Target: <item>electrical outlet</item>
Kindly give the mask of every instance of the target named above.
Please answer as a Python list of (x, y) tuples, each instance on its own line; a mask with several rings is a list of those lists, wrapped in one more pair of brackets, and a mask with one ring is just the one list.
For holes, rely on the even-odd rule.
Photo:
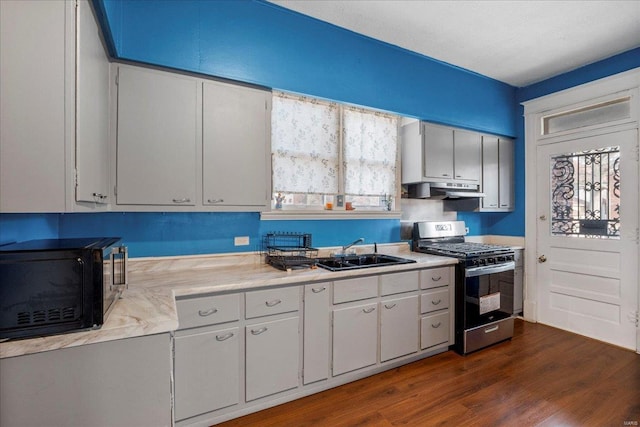
[(234, 237), (234, 246), (246, 246), (250, 244), (250, 240), (249, 236), (236, 236), (238, 237)]

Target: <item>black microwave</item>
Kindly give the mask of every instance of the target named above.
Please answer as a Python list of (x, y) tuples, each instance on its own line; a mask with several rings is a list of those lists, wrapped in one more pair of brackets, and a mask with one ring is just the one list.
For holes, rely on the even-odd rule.
[(121, 244), (121, 238), (102, 237), (98, 238), (80, 238), (33, 240), (0, 246), (0, 340), (43, 336), (82, 330), (100, 328), (114, 303), (127, 285), (127, 248)]

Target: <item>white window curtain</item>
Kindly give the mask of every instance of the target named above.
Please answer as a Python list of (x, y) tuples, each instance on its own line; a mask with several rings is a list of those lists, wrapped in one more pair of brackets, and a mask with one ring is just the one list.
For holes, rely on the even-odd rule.
[(350, 195), (367, 196), (379, 196), (390, 195), (395, 196), (396, 188), (396, 164), (398, 133), (398, 118), (391, 115), (349, 107), (345, 107), (343, 124), (344, 140), (345, 193)]
[(310, 98), (274, 92), (272, 106), (272, 175), (274, 192), (317, 194), (337, 194), (339, 190), (339, 145), (340, 111), (338, 104), (315, 100)]

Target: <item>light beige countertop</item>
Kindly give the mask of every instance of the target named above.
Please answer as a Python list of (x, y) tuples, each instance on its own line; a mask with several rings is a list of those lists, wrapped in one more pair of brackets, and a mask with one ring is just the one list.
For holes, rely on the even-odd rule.
[[(172, 331), (179, 327), (175, 299), (185, 297), (222, 292), (236, 292), (269, 287), (336, 280), (365, 275), (396, 272), (457, 264), (457, 259), (410, 252), (408, 243), (379, 245), (379, 253), (393, 255), (416, 260), (416, 263), (334, 272), (319, 268), (282, 271), (264, 263), (264, 257), (256, 253), (208, 255), (130, 259), (129, 268), (129, 287), (114, 305), (103, 326), (99, 329), (28, 339), (8, 341), (0, 344), (0, 358), (12, 357), (52, 350)], [(372, 253), (374, 248), (369, 245), (357, 246), (358, 253)], [(320, 250), (319, 256), (328, 256), (334, 248)]]

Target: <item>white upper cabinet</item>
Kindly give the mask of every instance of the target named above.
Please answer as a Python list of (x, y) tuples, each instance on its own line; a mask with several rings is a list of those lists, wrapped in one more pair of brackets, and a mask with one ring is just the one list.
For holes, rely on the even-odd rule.
[(203, 87), (203, 152), (202, 157), (203, 179), (203, 205), (256, 207), (264, 210), (269, 205), (270, 176), (267, 172), (270, 149), (270, 118), (271, 92), (217, 82), (204, 82)]
[(174, 74), (132, 67), (119, 67), (117, 117), (117, 188), (116, 197), (118, 205), (194, 205), (196, 201), (196, 164), (199, 133), (197, 129), (198, 85), (195, 79)]
[(403, 126), (401, 134), (402, 138), (402, 183), (406, 184), (422, 182), (457, 182), (471, 184), (479, 184), (481, 180), (482, 161), (481, 134), (460, 130), (428, 123), (416, 122)]
[(68, 155), (72, 136), (66, 129), (67, 120), (74, 118), (72, 110), (65, 103), (70, 88), (65, 71), (69, 43), (73, 41), (64, 26), (70, 13), (70, 3), (58, 0), (45, 2), (11, 1), (0, 1), (0, 208), (0, 212), (62, 212), (66, 210), (67, 195), (71, 190), (72, 160)]
[(480, 183), (482, 166), (481, 135), (477, 133), (459, 130), (454, 130), (454, 180), (460, 180), (472, 183)]
[(62, 212), (92, 209), (104, 209), (109, 200), (109, 62), (102, 44), (99, 29), (88, 1), (80, 0), (76, 8), (74, 2), (62, 0), (34, 1), (0, 1), (0, 123), (0, 212)]
[(270, 200), (270, 132), (271, 92), (264, 90), (138, 67), (119, 65), (117, 88), (117, 127), (116, 182), (116, 198), (119, 210), (150, 210), (157, 206), (181, 211), (259, 211), (268, 208)]
[(485, 195), (481, 202), (481, 211), (509, 211), (514, 209), (514, 188), (513, 184), (514, 174), (514, 169), (513, 165), (514, 161), (513, 140), (484, 135), (482, 141), (482, 162), (483, 166), (482, 173), (483, 191)]
[(109, 95), (110, 73), (109, 61), (104, 49), (97, 23), (87, 0), (82, 0), (78, 3), (76, 40), (77, 44), (76, 79), (76, 202), (91, 202), (105, 204), (109, 202), (110, 153), (109, 148)]
[(454, 176), (454, 129), (424, 124), (423, 131), (423, 141), (424, 147), (423, 151), (424, 161), (424, 178), (434, 178), (440, 180), (451, 180)]

